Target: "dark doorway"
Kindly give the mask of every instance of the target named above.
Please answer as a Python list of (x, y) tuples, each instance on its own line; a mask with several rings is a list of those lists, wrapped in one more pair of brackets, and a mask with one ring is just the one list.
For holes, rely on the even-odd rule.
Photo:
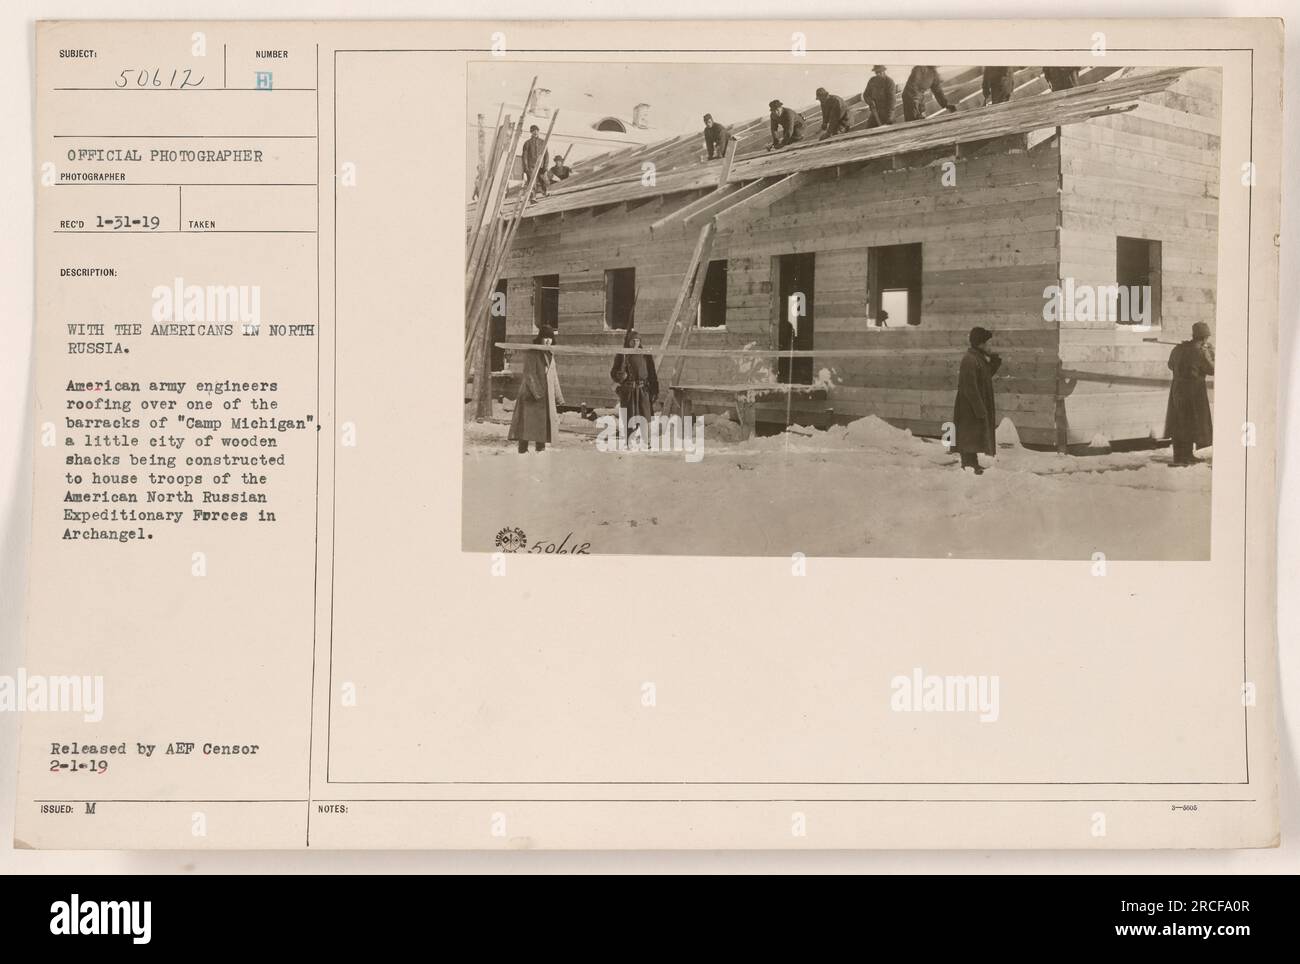
[(501, 372), (506, 370), (506, 351), (498, 347), (498, 343), (506, 341), (507, 327), (507, 279), (500, 279), (495, 288), (490, 309), (491, 372)]
[(727, 260), (714, 260), (709, 262), (706, 272), (698, 313), (697, 325), (701, 328), (725, 328), (727, 304)]
[(559, 331), (559, 274), (534, 276), (533, 283), (534, 328), (538, 330), (544, 325)]
[[(814, 288), (815, 254), (807, 253), (780, 256), (778, 260), (778, 349), (782, 351), (805, 351), (814, 348)], [(813, 357), (793, 358), (783, 356), (778, 359), (778, 378), (781, 383), (811, 384), (813, 380)], [(792, 317), (792, 299), (797, 299), (794, 305), (796, 312)]]
[[(1119, 287), (1126, 290), (1123, 301), (1116, 305), (1108, 305), (1106, 310), (1116, 312), (1111, 319), (1121, 325), (1145, 325), (1156, 327), (1161, 326), (1161, 286), (1162, 248), (1161, 241), (1117, 236), (1116, 276)], [(1097, 304), (1098, 313), (1103, 305)]]

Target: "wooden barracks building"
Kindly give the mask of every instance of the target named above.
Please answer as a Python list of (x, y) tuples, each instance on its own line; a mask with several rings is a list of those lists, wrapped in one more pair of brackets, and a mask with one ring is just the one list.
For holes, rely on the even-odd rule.
[[(821, 425), (874, 415), (923, 435), (938, 436), (952, 412), (958, 366), (972, 325), (991, 329), (1004, 364), (995, 382), (1000, 417), (1010, 417), (1024, 443), (1051, 446), (1162, 436), (1171, 343), (1187, 338), (1195, 321), (1215, 322), (1221, 88), (1217, 69), (1085, 68), (1077, 88), (1050, 93), (1037, 67), (1017, 68), (1012, 100), (980, 108), (980, 68), (957, 72), (945, 81), (956, 111), (866, 131), (863, 109), (849, 133), (818, 142), (819, 108), (805, 109), (805, 141), (771, 152), (767, 117), (731, 127), (739, 146), (730, 160), (706, 161), (698, 132), (592, 159), (527, 208), (501, 274), (507, 313), (492, 341), (529, 342), (539, 323), (557, 327), (562, 345), (607, 348), (602, 354), (556, 356), (566, 404), (614, 405), (608, 370), (632, 317), (648, 348), (659, 345), (699, 248), (702, 284), (687, 343), (691, 349), (789, 349), (829, 354), (790, 358), (728, 354), (688, 357), (677, 383), (695, 411), (723, 409), (745, 387), (776, 381), (809, 387), (752, 394), (756, 420)], [(1149, 327), (1126, 324), (1072, 300), (1078, 290), (1149, 287)], [(791, 292), (804, 292), (807, 309), (795, 332), (785, 321)], [(518, 373), (523, 353), (494, 351), (494, 368)], [(1045, 291), (1055, 287), (1070, 297), (1047, 312)], [(674, 380), (672, 360), (659, 366), (664, 393)]]

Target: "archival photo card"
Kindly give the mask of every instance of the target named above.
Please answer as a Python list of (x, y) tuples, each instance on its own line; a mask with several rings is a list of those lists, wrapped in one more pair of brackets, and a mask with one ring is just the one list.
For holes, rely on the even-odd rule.
[(45, 22), (36, 31), (34, 486), (23, 676), (0, 684), (22, 717), (16, 846), (78, 849), (1236, 848), (1277, 845), (1275, 578), (1282, 29), (1276, 21), (785, 22)]

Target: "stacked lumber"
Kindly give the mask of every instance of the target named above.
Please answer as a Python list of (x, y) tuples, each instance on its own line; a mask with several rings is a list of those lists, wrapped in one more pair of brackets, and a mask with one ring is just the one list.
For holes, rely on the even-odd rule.
[(546, 158), (550, 137), (559, 113), (553, 111), (539, 159), (524, 175), (525, 179), (510, 217), (502, 217), (502, 206), (506, 197), (514, 161), (536, 86), (535, 76), (518, 121), (498, 125), (487, 161), (480, 170), (466, 238), (466, 312), (465, 379), (472, 383), (471, 396), (475, 418), (491, 416), (490, 368), (491, 344), (490, 310), (492, 294)]

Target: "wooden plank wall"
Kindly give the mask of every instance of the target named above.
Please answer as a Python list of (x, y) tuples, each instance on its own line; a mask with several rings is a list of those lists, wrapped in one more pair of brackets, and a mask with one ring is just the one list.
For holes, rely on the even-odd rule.
[[(1064, 368), (1133, 379), (1167, 379), (1170, 346), (1148, 342), (1143, 338), (1177, 341), (1189, 337), (1193, 322), (1215, 323), (1218, 220), (1221, 80), (1217, 68), (1190, 71), (1167, 92), (1147, 96), (1135, 111), (1061, 129), (1062, 198), (1061, 275), (1079, 284), (1106, 285), (1116, 282), (1116, 236), (1140, 237), (1162, 241), (1162, 330), (1143, 333), (1119, 329), (1108, 321), (1066, 321), (1062, 323), (1061, 352)], [(1112, 439), (1162, 437), (1167, 391), (1162, 385), (1081, 380), (1064, 388), (1069, 442), (1087, 442), (1098, 433)]]
[[(1055, 138), (1027, 151), (1023, 137), (988, 145), (986, 153), (936, 154), (870, 162), (856, 171), (812, 184), (772, 206), (766, 218), (757, 218), (732, 232), (731, 249), (766, 258), (792, 252), (816, 251), (815, 346), (827, 348), (966, 348), (969, 329), (976, 324), (995, 330), (1006, 376), (997, 380), (999, 412), (1012, 418), (1024, 441), (1053, 444), (1057, 330), (1042, 317), (1043, 289), (1056, 279), (1058, 158)], [(918, 434), (938, 435), (952, 416), (959, 353), (815, 361), (814, 371), (828, 370), (832, 387), (827, 403), (795, 403), (794, 418), (815, 423), (852, 420), (872, 413)], [(881, 329), (867, 324), (867, 248), (910, 242), (922, 243), (922, 322), (919, 327)], [(955, 185), (942, 185), (943, 163), (955, 163)], [(760, 406), (759, 417), (784, 418), (779, 406)]]
[[(657, 344), (675, 300), (696, 241), (699, 226), (650, 235), (649, 224), (705, 193), (693, 192), (648, 201), (629, 210), (621, 206), (600, 213), (584, 210), (524, 220), (504, 272), (511, 279), (507, 305), (507, 329), (510, 340), (531, 340), (533, 329), (531, 279), (534, 275), (559, 274), (560, 338), (565, 344), (606, 346), (612, 350), (608, 358), (565, 357), (558, 362), (566, 403), (605, 408), (615, 404), (609, 373), (615, 349), (622, 344), (623, 332), (606, 330), (604, 315), (604, 272), (607, 268), (636, 267), (636, 325), (648, 347)], [(737, 258), (729, 260), (726, 331), (701, 329), (693, 336), (692, 347), (767, 347), (771, 296), (768, 259)], [(715, 383), (746, 381), (750, 376), (739, 362), (726, 359), (690, 359), (683, 374), (684, 381)], [(711, 258), (728, 258), (726, 240), (716, 242)], [(514, 357), (510, 367), (517, 372), (523, 360)]]
[[(727, 330), (697, 332), (692, 347), (776, 347), (773, 264), (780, 254), (816, 252), (815, 346), (826, 348), (964, 349), (972, 325), (995, 329), (1006, 376), (997, 380), (1000, 414), (1011, 417), (1024, 442), (1054, 443), (1057, 328), (1042, 317), (1043, 289), (1056, 282), (1059, 157), (1056, 137), (1028, 149), (1022, 137), (955, 154), (951, 151), (875, 161), (828, 176), (775, 203), (768, 211), (720, 233), (712, 257), (729, 259)], [(648, 224), (699, 194), (684, 194), (604, 213), (576, 212), (525, 220), (509, 260), (508, 330), (511, 340), (532, 337), (531, 276), (560, 274), (560, 337), (568, 344), (620, 345), (622, 333), (604, 330), (603, 269), (635, 265), (638, 285), (637, 326), (653, 345), (676, 296), (698, 229), (649, 236)], [(791, 418), (811, 424), (849, 421), (872, 413), (919, 434), (939, 435), (952, 414), (959, 351), (935, 355), (815, 360), (814, 371), (827, 370), (832, 384), (829, 401), (795, 403)], [(917, 328), (880, 329), (867, 324), (867, 248), (909, 242), (922, 243), (922, 325)], [(564, 358), (560, 372), (567, 403), (613, 404), (606, 359)], [(701, 385), (774, 380), (774, 361), (690, 359), (682, 381)], [(783, 406), (763, 406), (759, 418), (784, 420)], [(955, 185), (941, 183), (944, 161), (955, 164)]]

